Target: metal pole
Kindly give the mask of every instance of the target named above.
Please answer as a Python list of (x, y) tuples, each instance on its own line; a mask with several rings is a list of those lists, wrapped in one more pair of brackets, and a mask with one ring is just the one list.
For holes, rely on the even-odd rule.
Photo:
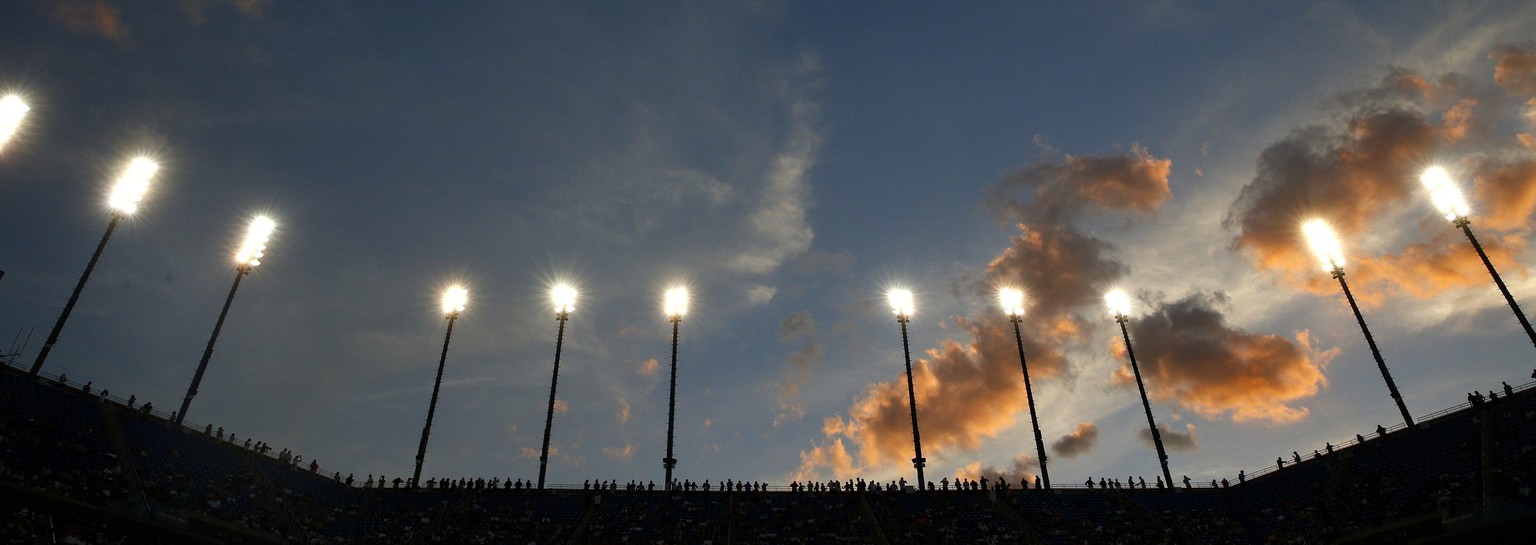
[(908, 379), (909, 403), (911, 414), (915, 456), (912, 460), (916, 469), (918, 490), (926, 490), (925, 486), (924, 469), (926, 461), (922, 454), (918, 422), (918, 415), (908, 339), (907, 325), (911, 318), (904, 315), (898, 315), (897, 320), (901, 327), (906, 374)]
[(1156, 425), (1145, 388), (1133, 350), (1131, 340), (1128, 333), (1126, 316), (1117, 313), (1116, 320), (1119, 324), (1136, 381), (1156, 450), (1165, 482), (1168, 483), (1168, 489), (1173, 489), (1173, 483), (1168, 465), (1168, 458), (1160, 432)]
[(1026, 388), (1026, 393), (1041, 472), (1041, 476), (1043, 483), (1043, 488), (1049, 490), (1051, 486), (1047, 466), (1047, 458), (1042, 436), (1037, 417), (1035, 404), (1032, 393), (1032, 388), (1024, 352), (1020, 327), (1021, 318), (1015, 316), (1011, 318), (1014, 327), (1017, 345)]
[(557, 313), (558, 326), (557, 341), (548, 407), (541, 454), (538, 484), (539, 489), (544, 490), (546, 470), (548, 458), (552, 420), (556, 397), (556, 387), (563, 343), (563, 332), (570, 313), (563, 311)]
[(437, 402), (448, 349), (454, 324), (458, 316), (457, 312), (447, 315), (448, 323), (445, 335), (442, 352), (429, 406), (429, 410), (419, 446), (413, 476), (409, 485), (414, 488), (419, 487), (421, 470), (423, 465), (431, 427), (435, 412), (435, 407)]
[(212, 333), (193, 378), (192, 382), (182, 403), (173, 424), (177, 426), (182, 424), (188, 411), (191, 401), (198, 391), (199, 386), (212, 355), (214, 347), (243, 276), (250, 272), (250, 266), (237, 266), (237, 273)]
[(673, 326), (672, 339), (671, 374), (670, 384), (668, 426), (667, 433), (666, 456), (663, 461), (665, 472), (665, 483), (664, 490), (673, 491), (672, 477), (677, 461), (674, 457), (674, 439), (677, 361), (678, 333), (682, 317), (678, 315), (670, 318)]
[(1465, 217), (1455, 219), (1455, 224), (1463, 230), (1487, 269), (1521, 325), (1534, 345), (1536, 345), (1536, 331), (1521, 310), (1519, 306), (1486, 254), (1484, 250), (1470, 228), (1470, 220)]
[(1394, 400), (1407, 426), (1414, 428), (1415, 424), (1386, 365), (1351, 292), (1345, 279), (1345, 273), (1341, 267), (1335, 267), (1332, 272), (1332, 276), (1338, 280), (1348, 301), (1389, 390), (1391, 396)]
[(29, 372), (30, 376), (37, 376), (51, 350), (55, 344), (90, 275), (97, 263), (111, 235), (122, 217), (120, 214), (114, 213), (103, 235), (63, 310)]

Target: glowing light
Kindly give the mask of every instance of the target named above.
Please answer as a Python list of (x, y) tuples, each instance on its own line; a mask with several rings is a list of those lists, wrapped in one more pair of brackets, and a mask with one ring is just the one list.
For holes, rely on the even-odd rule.
[(1433, 202), (1447, 220), (1454, 221), (1467, 217), (1470, 213), (1470, 207), (1463, 197), (1461, 190), (1453, 180), (1445, 169), (1439, 166), (1432, 166), (1423, 172), (1420, 179), (1428, 191)]
[(1313, 252), (1322, 264), (1325, 270), (1330, 272), (1343, 266), (1345, 262), (1342, 251), (1342, 247), (1334, 232), (1327, 222), (1321, 219), (1312, 219), (1302, 225), (1303, 232)]
[(1007, 314), (1012, 317), (1019, 317), (1024, 315), (1024, 301), (1025, 297), (1023, 291), (1015, 288), (1000, 288), (998, 292), (998, 300), (1000, 305)]
[(151, 180), (159, 168), (158, 164), (154, 161), (144, 157), (132, 159), (117, 180), (109, 196), (108, 203), (110, 207), (122, 214), (133, 214), (148, 188)]
[(1124, 290), (1120, 289), (1114, 289), (1106, 294), (1105, 300), (1111, 316), (1117, 317), (1123, 317), (1129, 315), (1131, 304), (1130, 298)]
[(268, 241), (276, 226), (274, 221), (263, 215), (253, 219), (248, 229), (245, 239), (235, 255), (235, 260), (238, 265), (250, 267), (255, 267), (260, 265)]
[(460, 313), (465, 310), (468, 296), (466, 289), (460, 286), (452, 286), (445, 291), (442, 301), (442, 310), (445, 315), (452, 316), (456, 316)]
[(687, 313), (689, 304), (689, 294), (687, 289), (683, 287), (673, 287), (665, 291), (664, 296), (664, 312), (667, 316), (675, 318), (680, 318)]
[(24, 118), (31, 108), (18, 96), (13, 94), (0, 98), (0, 150), (18, 130)]
[(577, 289), (567, 284), (561, 283), (551, 287), (550, 297), (555, 309), (556, 313), (569, 313), (573, 311), (578, 294)]
[(888, 300), (891, 308), (894, 314), (899, 317), (909, 317), (913, 315), (915, 311), (915, 305), (913, 293), (909, 290), (905, 289), (893, 289), (888, 292)]

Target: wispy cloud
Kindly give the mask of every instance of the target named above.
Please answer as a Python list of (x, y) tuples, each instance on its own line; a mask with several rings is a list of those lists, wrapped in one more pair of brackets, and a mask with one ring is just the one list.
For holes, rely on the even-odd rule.
[(55, 0), (49, 3), (50, 17), (72, 32), (95, 35), (109, 40), (122, 47), (131, 47), (133, 44), (129, 27), (121, 20), (120, 11), (116, 6), (106, 0)]

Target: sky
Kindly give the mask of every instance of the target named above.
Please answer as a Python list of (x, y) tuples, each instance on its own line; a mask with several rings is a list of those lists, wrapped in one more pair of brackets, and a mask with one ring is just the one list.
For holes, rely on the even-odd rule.
[(664, 288), (686, 284), (693, 298), (677, 340), (676, 477), (697, 480), (913, 479), (912, 447), (900, 329), (884, 297), (895, 286), (916, 293), (908, 331), (928, 478), (1035, 475), (1039, 467), (1013, 331), (993, 297), (1000, 286), (1029, 294), (1020, 330), (1053, 482), (1160, 473), (1118, 327), (1102, 301), (1112, 287), (1133, 294), (1128, 329), (1175, 478), (1222, 479), (1402, 421), (1338, 286), (1309, 253), (1298, 226), (1313, 216), (1331, 221), (1345, 245), (1347, 277), (1410, 412), (1420, 416), (1464, 402), (1467, 392), (1529, 382), (1536, 352), (1463, 235), (1433, 208), (1417, 177), (1426, 166), (1443, 164), (1472, 201), (1472, 227), (1520, 303), (1536, 304), (1529, 239), (1536, 202), (1536, 6), (1526, 2), (1100, 2), (1057, 5), (804, 2), (409, 3), (45, 0), (0, 5), (0, 90), (22, 94), (33, 110), (0, 154), (0, 333), (18, 365), (30, 366), (110, 217), (105, 194), (130, 157), (147, 153), (163, 166), (138, 211), (118, 226), (44, 369), (170, 410), (180, 404), (235, 274), (233, 251), (252, 216), (267, 213), (278, 222), (263, 263), (243, 279), (187, 422), (219, 426), (361, 477), (410, 474), (447, 325), (437, 301), (446, 286), (463, 283), (471, 298), (455, 323), (423, 477), (536, 478), (556, 340), (550, 286), (569, 281), (582, 294), (565, 328), (547, 481), (662, 479), (672, 329), (660, 306)]

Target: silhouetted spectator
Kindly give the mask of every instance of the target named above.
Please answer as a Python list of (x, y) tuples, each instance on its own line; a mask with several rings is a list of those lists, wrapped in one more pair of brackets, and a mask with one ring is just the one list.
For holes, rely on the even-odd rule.
[(1285, 463), (1282, 458), (1278, 457), (1277, 457), (1276, 461), (1276, 465), (1277, 469), (1283, 469), (1285, 464)]
[(1512, 396), (1514, 392), (1513, 388), (1506, 382), (1501, 381), (1503, 388), (1504, 393), (1505, 392), (1506, 396)]
[(1246, 477), (1244, 471), (1240, 470), (1238, 475), (1237, 477), (1240, 484), (1245, 482)]
[(1223, 478), (1220, 482), (1222, 488), (1229, 488), (1229, 482), (1227, 479)]
[(1085, 482), (1086, 487), (1089, 489), (1093, 489), (1094, 487), (1094, 482), (1092, 478), (1090, 476)]
[(1376, 432), (1377, 432), (1379, 437), (1383, 437), (1388, 432), (1384, 426), (1378, 424), (1376, 428)]
[(1299, 464), (1302, 460), (1297, 451), (1293, 451), (1293, 459), (1295, 463)]
[(136, 395), (130, 395), (130, 397), (127, 401), (127, 409), (133, 409), (136, 402)]
[(1331, 455), (1334, 451), (1334, 447), (1331, 444), (1331, 442), (1325, 442), (1325, 449), (1327, 453)]
[(1191, 479), (1186, 475), (1184, 475), (1182, 481), (1186, 489), (1190, 489), (1191, 487)]
[(91, 392), (93, 382), (91, 381), (86, 382), (81, 388), (81, 392), (87, 394)]

